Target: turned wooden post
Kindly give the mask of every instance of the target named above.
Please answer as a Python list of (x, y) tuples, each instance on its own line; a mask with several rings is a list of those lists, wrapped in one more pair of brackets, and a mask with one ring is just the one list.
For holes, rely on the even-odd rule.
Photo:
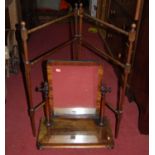
[(103, 86), (101, 89), (101, 96), (102, 94), (101, 98), (100, 109), (100, 117), (99, 124), (100, 126), (104, 126), (104, 122), (105, 112), (105, 94)]
[(137, 21), (138, 21), (140, 17), (141, 11), (143, 0), (137, 0), (136, 9), (134, 20)]
[(80, 17), (79, 22), (79, 36), (80, 40), (82, 36), (83, 24), (83, 16), (84, 10), (83, 9), (83, 5), (84, 4), (80, 3), (79, 12), (79, 19)]
[[(83, 16), (84, 10), (83, 9), (83, 5), (84, 4), (80, 3), (78, 14), (79, 14), (79, 28), (78, 41), (78, 53), (82, 52), (81, 51), (81, 50), (82, 44), (81, 46), (82, 42), (82, 38), (83, 24)], [(79, 56), (79, 55), (78, 54), (78, 56)]]
[(133, 51), (133, 44), (135, 40), (136, 32), (136, 24), (132, 24), (131, 27), (131, 31), (129, 33), (129, 39), (128, 37), (129, 43), (128, 53), (127, 55), (126, 66), (124, 70), (124, 75), (123, 84), (122, 88), (119, 102), (117, 110), (116, 118), (116, 122), (115, 137), (119, 137), (118, 136), (120, 125), (120, 123), (122, 118), (123, 108), (125, 96), (127, 85), (128, 78), (131, 68), (131, 59)]
[(78, 38), (78, 5), (79, 4), (75, 3), (74, 16), (75, 25), (74, 23), (75, 27), (75, 33), (74, 37), (77, 39), (74, 44), (75, 46), (74, 45), (74, 50), (73, 53), (74, 51), (73, 56), (73, 60), (79, 59), (78, 58), (78, 49), (77, 51), (78, 47), (77, 48), (78, 44), (78, 40), (77, 42)]
[(100, 111), (100, 119), (99, 124), (100, 126), (104, 126), (105, 122), (104, 123), (105, 114), (105, 110), (106, 102), (105, 104), (106, 99), (104, 98), (106, 98), (106, 94), (111, 92), (111, 88), (109, 88), (105, 85), (102, 85), (101, 90), (101, 96), (102, 94), (101, 98)]
[(133, 65), (136, 52), (137, 45), (138, 41), (138, 36), (140, 28), (141, 23), (141, 19), (144, 5), (144, 1), (146, 0), (137, 0), (135, 13), (134, 16), (134, 20), (136, 24), (136, 28), (137, 26), (136, 31), (136, 37), (134, 45), (134, 49), (132, 59), (132, 67)]
[(78, 5), (79, 4), (75, 3), (74, 15), (75, 23), (75, 37), (79, 36), (78, 35)]
[(51, 113), (51, 109), (49, 101), (49, 89), (48, 82), (45, 82), (44, 85), (44, 90), (45, 104), (45, 113), (46, 117), (45, 115), (46, 119), (46, 123), (47, 127), (51, 126), (51, 118), (52, 114)]
[(26, 88), (28, 103), (28, 109), (30, 117), (32, 130), (34, 137), (36, 134), (35, 119), (35, 112), (33, 106), (32, 91), (31, 77), (30, 73), (31, 71), (31, 65), (29, 61), (28, 48), (27, 41), (28, 37), (28, 33), (27, 31), (25, 22), (21, 22), (21, 33), (23, 48), (24, 51), (23, 52), (22, 57), (24, 65), (25, 72)]

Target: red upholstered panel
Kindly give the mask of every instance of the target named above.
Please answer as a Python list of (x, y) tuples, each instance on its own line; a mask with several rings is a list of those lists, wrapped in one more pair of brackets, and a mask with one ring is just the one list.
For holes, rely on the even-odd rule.
[(51, 70), (52, 74), (52, 81), (54, 106), (56, 108), (64, 108), (83, 107), (88, 107), (88, 108), (92, 107), (92, 108), (96, 107), (97, 94), (98, 88), (98, 66), (80, 66), (62, 65), (56, 66), (54, 65)]

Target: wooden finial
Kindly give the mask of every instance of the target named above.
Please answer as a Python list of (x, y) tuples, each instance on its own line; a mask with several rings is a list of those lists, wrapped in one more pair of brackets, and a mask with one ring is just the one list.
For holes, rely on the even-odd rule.
[(26, 24), (23, 20), (21, 23), (21, 28), (25, 30), (26, 28)]
[(136, 29), (136, 24), (134, 23), (131, 25), (132, 29)]
[(83, 5), (84, 4), (80, 3), (80, 7), (79, 10), (81, 16), (83, 13)]
[(75, 9), (78, 9), (78, 5), (79, 4), (75, 3)]
[(80, 8), (84, 7), (83, 6), (82, 2), (81, 4), (80, 2)]
[(134, 22), (131, 26), (131, 29), (129, 33), (129, 40), (130, 42), (134, 42), (135, 41), (136, 33), (136, 24)]
[(28, 35), (26, 27), (26, 23), (23, 21), (21, 22), (21, 26), (22, 38), (23, 40), (27, 40), (28, 36)]
[(78, 5), (79, 4), (75, 3), (74, 14), (74, 16), (77, 16), (78, 14)]

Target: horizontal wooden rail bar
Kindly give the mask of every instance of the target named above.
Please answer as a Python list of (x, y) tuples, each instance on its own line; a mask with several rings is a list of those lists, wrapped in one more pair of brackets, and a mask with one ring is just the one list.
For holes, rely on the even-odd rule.
[(105, 105), (112, 111), (116, 114), (118, 113), (116, 109), (115, 111), (115, 109), (112, 105), (112, 104), (106, 102)]
[(129, 32), (126, 31), (114, 25), (109, 23), (96, 18), (89, 15), (90, 14), (84, 13), (84, 17), (89, 18), (105, 26), (114, 30), (127, 36), (129, 35)]
[(76, 38), (73, 38), (73, 39), (66, 41), (61, 44), (60, 44), (52, 49), (48, 51), (46, 51), (46, 52), (42, 54), (30, 61), (30, 64), (33, 65), (43, 59), (45, 58), (43, 57), (46, 57), (52, 54), (53, 54), (58, 50), (68, 45), (69, 44), (70, 44), (76, 40)]
[(46, 104), (45, 103), (44, 101), (40, 103), (34, 107), (34, 110), (35, 112)]
[(72, 16), (73, 16), (73, 13), (69, 13), (69, 14), (58, 18), (54, 20), (48, 22), (39, 26), (33, 28), (29, 30), (28, 29), (28, 34), (29, 34), (43, 28), (55, 23), (63, 20)]
[(104, 52), (103, 51), (103, 50), (97, 48), (92, 45), (86, 41), (87, 40), (82, 39), (82, 45), (88, 48), (89, 49), (93, 50), (93, 52), (94, 52), (101, 57), (107, 60), (110, 60), (124, 69), (126, 66), (122, 63), (111, 56), (110, 56)]

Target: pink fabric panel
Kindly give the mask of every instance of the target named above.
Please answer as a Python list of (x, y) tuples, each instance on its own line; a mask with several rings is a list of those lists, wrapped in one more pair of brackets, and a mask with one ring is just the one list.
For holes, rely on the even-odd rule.
[(98, 66), (72, 66), (66, 65), (64, 66), (53, 66), (52, 74), (53, 88), (54, 107), (60, 108), (83, 107), (95, 107), (96, 105), (97, 94), (98, 80)]

